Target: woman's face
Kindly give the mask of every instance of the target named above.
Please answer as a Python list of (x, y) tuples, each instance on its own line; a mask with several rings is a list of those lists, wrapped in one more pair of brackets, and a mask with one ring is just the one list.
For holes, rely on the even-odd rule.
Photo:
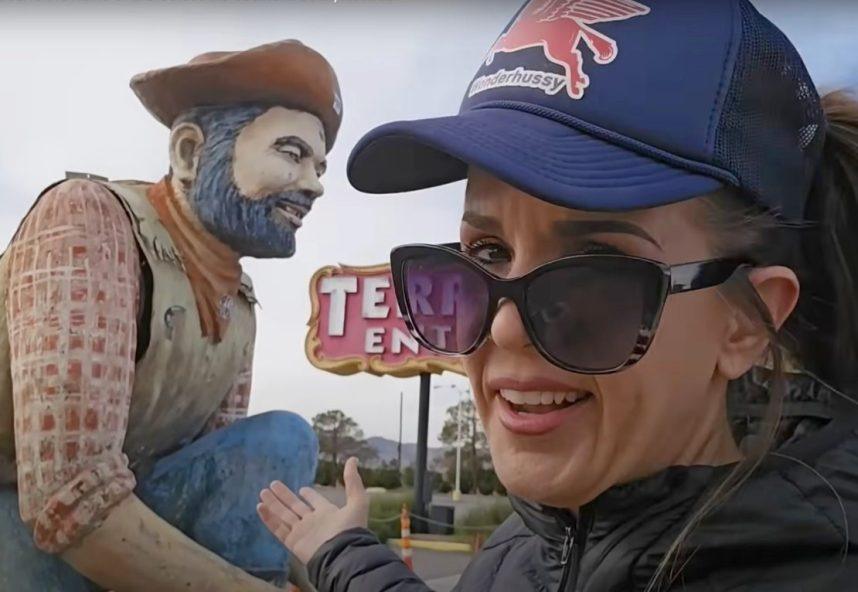
[[(487, 434), (496, 471), (509, 491), (524, 498), (558, 507), (577, 507), (614, 485), (635, 480), (672, 465), (724, 464), (740, 457), (727, 427), (724, 393), (727, 381), (718, 368), (725, 335), (730, 331), (731, 305), (713, 288), (668, 297), (656, 336), (646, 356), (636, 365), (614, 374), (596, 376), (571, 373), (551, 364), (539, 354), (526, 333), (516, 307), (508, 301), (500, 305), (487, 342), (464, 362)], [(478, 170), (470, 173), (461, 232), (463, 248), (500, 277), (520, 277), (541, 264), (572, 254), (618, 252), (671, 264), (685, 263), (713, 258), (704, 233), (694, 221), (698, 204), (694, 200), (653, 209), (626, 213), (596, 213), (571, 210), (542, 202)], [(560, 404), (521, 405), (509, 401), (533, 400), (534, 393), (551, 394)], [(554, 426), (546, 431), (531, 429), (535, 425)], [(534, 420), (533, 414), (558, 414)], [(572, 405), (566, 400), (584, 397)]]

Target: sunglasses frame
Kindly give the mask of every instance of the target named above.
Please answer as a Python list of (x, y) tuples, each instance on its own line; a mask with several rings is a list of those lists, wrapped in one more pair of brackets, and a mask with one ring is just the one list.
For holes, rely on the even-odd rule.
[[(397, 301), (409, 331), (427, 349), (443, 356), (467, 356), (483, 345), (488, 337), (493, 322), (502, 301), (508, 299), (514, 303), (530, 340), (542, 356), (554, 365), (571, 372), (592, 375), (616, 373), (637, 363), (647, 352), (654, 338), (668, 296), (716, 286), (725, 283), (739, 268), (752, 266), (749, 261), (741, 259), (714, 259), (675, 265), (669, 265), (649, 259), (619, 254), (584, 254), (567, 256), (544, 264), (517, 278), (502, 278), (492, 273), (461, 250), (460, 243), (448, 243), (440, 245), (422, 244), (409, 244), (394, 248), (390, 254), (391, 269)], [(644, 312), (634, 348), (623, 363), (607, 369), (582, 368), (562, 362), (542, 345), (527, 309), (527, 289), (533, 280), (548, 272), (596, 260), (610, 260), (635, 261), (652, 266), (660, 271), (656, 310)], [(425, 257), (430, 251), (459, 259), (483, 277), (488, 289), (489, 304), (485, 320), (478, 336), (466, 351), (453, 353), (441, 350), (430, 343), (419, 332), (407, 299), (404, 272), (404, 265), (418, 255)]]

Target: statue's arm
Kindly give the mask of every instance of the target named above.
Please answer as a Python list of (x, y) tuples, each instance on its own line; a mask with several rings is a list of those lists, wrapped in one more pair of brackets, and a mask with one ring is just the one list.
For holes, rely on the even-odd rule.
[(136, 484), (122, 450), (133, 382), (136, 338), (136, 305), (139, 283), (139, 260), (128, 221), (116, 199), (96, 183), (74, 180), (57, 186), (46, 193), (27, 217), (9, 249), (10, 264), (7, 304), (20, 513), (25, 522), (32, 525), (37, 546), (48, 552), (60, 552), (83, 537), (106, 517), (110, 510), (132, 492)]
[(59, 555), (79, 571), (102, 586), (120, 592), (157, 590), (167, 592), (191, 590), (275, 590), (196, 544), (151, 511), (133, 494), (135, 479), (123, 450), (134, 375), (137, 300), (139, 295), (139, 257), (129, 221), (119, 202), (105, 187), (89, 181), (75, 180), (60, 184), (46, 193), (27, 217), (9, 249), (10, 267), (6, 315), (9, 330), (20, 513), (32, 530), (38, 548)]

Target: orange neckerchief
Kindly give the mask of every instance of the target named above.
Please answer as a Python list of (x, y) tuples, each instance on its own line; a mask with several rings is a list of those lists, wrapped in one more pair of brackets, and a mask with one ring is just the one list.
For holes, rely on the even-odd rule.
[(180, 254), (196, 300), (203, 336), (208, 338), (214, 343), (220, 343), (227, 329), (231, 310), (241, 284), (242, 269), (237, 254), (205, 230), (200, 222), (185, 211), (177, 201), (169, 181), (166, 177), (149, 188), (148, 197), (159, 216), (160, 221), (166, 229)]

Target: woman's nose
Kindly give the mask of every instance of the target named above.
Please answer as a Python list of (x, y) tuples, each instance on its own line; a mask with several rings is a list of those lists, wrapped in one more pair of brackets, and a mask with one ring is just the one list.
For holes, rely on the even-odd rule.
[(491, 327), (490, 335), (492, 340), (497, 347), (513, 351), (528, 348), (532, 345), (526, 331), (518, 309), (512, 301), (504, 301), (500, 305), (494, 318)]

